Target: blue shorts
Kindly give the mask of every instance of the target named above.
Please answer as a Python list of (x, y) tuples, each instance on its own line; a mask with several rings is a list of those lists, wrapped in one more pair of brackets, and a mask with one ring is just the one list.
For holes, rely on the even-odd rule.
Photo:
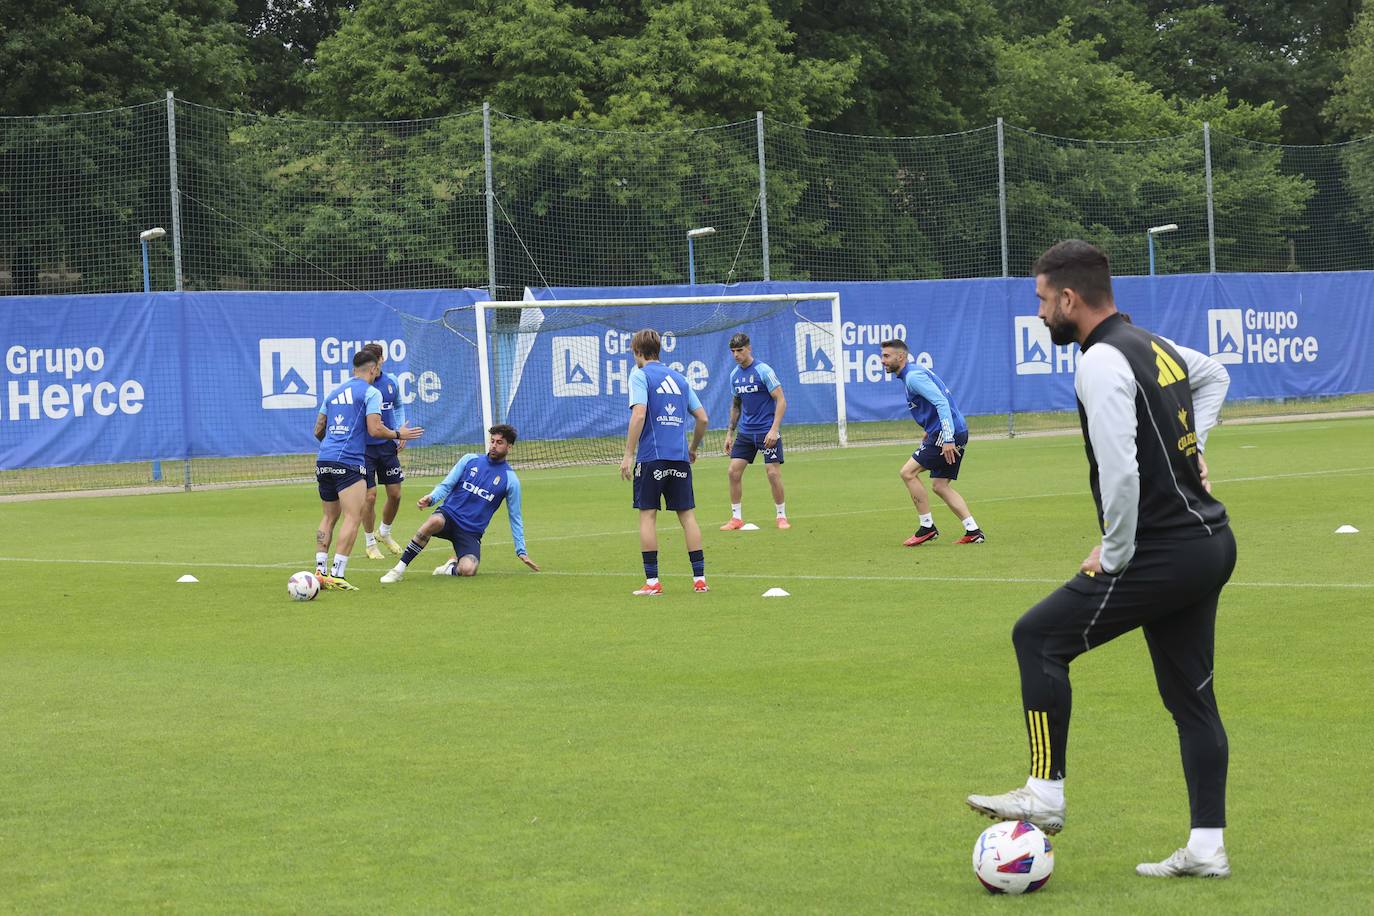
[(924, 468), (928, 470), (931, 478), (946, 478), (952, 480), (957, 479), (969, 436), (966, 431), (955, 434), (954, 441), (959, 450), (954, 461), (950, 463), (945, 460), (938, 438), (927, 439), (922, 444), (920, 449), (912, 454), (912, 458)]
[(338, 494), (351, 485), (365, 479), (365, 467), (329, 461), (317, 462), (316, 473), (318, 492), (322, 501), (333, 502), (338, 500)]
[(779, 464), (784, 463), (782, 441), (780, 437), (773, 448), (764, 448), (767, 432), (756, 434), (738, 433), (733, 442), (729, 458), (734, 459), (742, 459), (752, 464), (757, 453), (762, 452), (765, 464)]
[(365, 459), (367, 488), (375, 488), (379, 479), (383, 486), (402, 483), (405, 478), (399, 461), (398, 448), (393, 441), (366, 446)]
[(481, 553), (481, 534), (469, 531), (459, 526), (455, 520), (441, 509), (433, 513), (442, 516), (445, 522), (445, 526), (436, 536), (449, 540), (454, 546), (455, 555), (460, 558), (470, 555), (480, 561)]
[(633, 480), (633, 507), (639, 509), (658, 509), (662, 507), (672, 511), (690, 510), (695, 507), (690, 463), (683, 461), (650, 461), (637, 463)]

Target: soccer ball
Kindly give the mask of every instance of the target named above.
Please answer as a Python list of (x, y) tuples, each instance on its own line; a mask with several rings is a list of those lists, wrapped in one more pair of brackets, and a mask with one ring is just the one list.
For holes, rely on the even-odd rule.
[(1027, 821), (1006, 821), (988, 828), (979, 837), (973, 848), (972, 861), (974, 873), (989, 893), (1014, 895), (1034, 892), (1044, 886), (1051, 876), (1054, 864), (1052, 847), (1048, 839), (1040, 829)]
[(288, 581), (288, 592), (291, 598), (298, 601), (308, 601), (314, 599), (320, 591), (320, 581), (312, 572), (301, 571), (292, 575)]

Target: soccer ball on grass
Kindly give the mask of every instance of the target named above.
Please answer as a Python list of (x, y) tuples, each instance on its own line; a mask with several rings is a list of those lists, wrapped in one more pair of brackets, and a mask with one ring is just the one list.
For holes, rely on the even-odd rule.
[(320, 581), (312, 572), (302, 571), (292, 575), (288, 581), (288, 592), (291, 598), (298, 601), (308, 601), (314, 599), (320, 591)]
[(980, 882), (990, 893), (1015, 895), (1034, 892), (1044, 886), (1051, 876), (1054, 864), (1052, 847), (1048, 839), (1040, 829), (1026, 821), (1006, 821), (988, 828), (980, 835), (973, 848), (972, 863), (974, 872)]

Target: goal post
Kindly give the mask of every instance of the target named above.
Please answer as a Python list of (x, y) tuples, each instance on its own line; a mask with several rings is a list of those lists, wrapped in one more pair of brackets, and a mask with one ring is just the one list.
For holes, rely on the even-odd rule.
[(480, 411), (483, 430), (505, 421), (515, 426), (520, 434), (522, 463), (553, 465), (590, 463), (617, 458), (624, 442), (629, 370), (634, 366), (628, 343), (634, 331), (650, 326), (664, 335), (663, 361), (680, 369), (706, 405), (711, 418), (708, 450), (721, 442), (730, 406), (729, 376), (735, 365), (727, 345), (730, 337), (741, 330), (752, 338), (754, 358), (771, 365), (789, 400), (782, 435), (789, 450), (848, 445), (841, 297), (836, 291), (762, 294), (488, 301), (471, 306), (479, 403), (468, 406)]

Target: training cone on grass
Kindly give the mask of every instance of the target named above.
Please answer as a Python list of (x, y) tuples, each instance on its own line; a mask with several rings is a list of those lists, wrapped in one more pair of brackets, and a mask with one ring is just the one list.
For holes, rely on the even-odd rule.
[(790, 593), (781, 588), (773, 587), (766, 590), (761, 597), (768, 598), (790, 597)]
[(747, 523), (737, 530), (746, 531), (755, 531), (760, 530), (759, 526), (753, 523)]
[(1350, 534), (1359, 533), (1360, 530), (1351, 525), (1343, 524), (1335, 530), (1335, 534)]
[(177, 583), (198, 583), (199, 581), (196, 577), (190, 574), (185, 574), (178, 578)]

